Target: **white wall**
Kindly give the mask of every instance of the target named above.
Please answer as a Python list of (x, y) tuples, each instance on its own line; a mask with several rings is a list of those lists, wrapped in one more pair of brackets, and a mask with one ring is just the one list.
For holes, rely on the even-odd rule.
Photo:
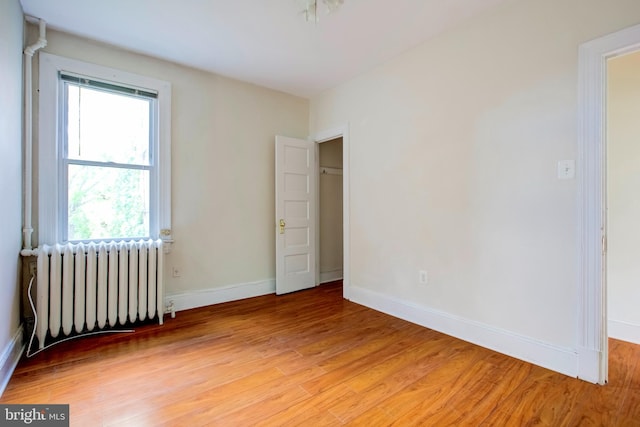
[(607, 108), (608, 212), (608, 240), (607, 271), (609, 336), (635, 342), (640, 344), (640, 51), (609, 60), (607, 66)]
[(22, 223), (21, 215), (22, 197), (22, 71), (23, 21), (22, 10), (18, 0), (2, 0), (0, 4), (0, 75), (3, 81), (0, 98), (0, 198), (3, 207), (0, 211), (0, 276), (0, 300), (3, 308), (0, 312), (0, 395), (4, 387), (5, 381), (14, 361), (16, 338), (20, 326), (19, 283), (19, 253), (22, 241), (21, 235)]
[(181, 277), (175, 278), (167, 274), (167, 295), (205, 292), (191, 299), (185, 297), (176, 302), (179, 309), (191, 305), (207, 305), (225, 297), (215, 294), (214, 290), (240, 284), (259, 284), (258, 293), (273, 288), (275, 273), (274, 136), (278, 134), (305, 138), (308, 134), (309, 104), (308, 100), (123, 50), (56, 31), (48, 31), (46, 52), (94, 63), (168, 81), (172, 84), (172, 211), (174, 246), (166, 261), (168, 273), (173, 265), (181, 271)]
[[(321, 174), (319, 178), (319, 217), (320, 255), (319, 270), (321, 283), (341, 279), (343, 272), (343, 182), (342, 175), (336, 174)], [(342, 137), (319, 144), (319, 165), (321, 170), (325, 167), (342, 169)]]
[[(312, 99), (311, 120), (312, 133), (349, 122), (351, 193), (351, 279), (356, 297), (403, 316), (423, 319), (422, 323), (471, 340), (492, 346), (499, 350), (573, 375), (576, 369), (578, 277), (577, 181), (556, 179), (557, 160), (576, 158), (578, 45), (640, 21), (640, 2), (633, 0), (522, 0), (509, 2), (488, 11), (378, 67)], [(419, 269), (429, 270), (429, 285), (418, 285)], [(545, 355), (531, 354), (551, 350)]]

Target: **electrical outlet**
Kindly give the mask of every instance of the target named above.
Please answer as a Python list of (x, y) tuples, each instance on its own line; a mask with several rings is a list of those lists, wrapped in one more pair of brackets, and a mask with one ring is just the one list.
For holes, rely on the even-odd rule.
[(172, 276), (175, 277), (180, 277), (181, 275), (181, 270), (177, 267), (172, 267)]
[(425, 270), (420, 270), (419, 273), (419, 283), (422, 284), (427, 284), (428, 282), (428, 272)]
[(37, 274), (37, 262), (33, 261), (31, 262), (29, 262), (29, 272), (30, 276), (36, 276)]

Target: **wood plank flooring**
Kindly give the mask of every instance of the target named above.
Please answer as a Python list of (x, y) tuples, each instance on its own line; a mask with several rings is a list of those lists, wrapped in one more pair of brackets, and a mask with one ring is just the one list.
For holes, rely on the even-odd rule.
[(105, 335), (66, 342), (19, 363), (0, 403), (70, 403), (71, 426), (329, 426), (350, 425), (381, 426), (640, 426), (640, 346), (610, 339), (610, 383), (603, 387), (558, 374), (343, 300), (341, 282), (280, 297), (272, 295), (179, 312), (176, 319), (167, 319), (164, 326), (150, 325), (137, 328), (135, 333)]

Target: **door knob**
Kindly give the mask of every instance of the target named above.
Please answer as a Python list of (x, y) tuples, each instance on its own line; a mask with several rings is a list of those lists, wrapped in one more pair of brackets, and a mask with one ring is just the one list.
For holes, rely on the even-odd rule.
[(279, 224), (280, 234), (284, 234), (285, 230), (285, 226), (286, 224), (284, 220), (285, 219), (280, 219)]

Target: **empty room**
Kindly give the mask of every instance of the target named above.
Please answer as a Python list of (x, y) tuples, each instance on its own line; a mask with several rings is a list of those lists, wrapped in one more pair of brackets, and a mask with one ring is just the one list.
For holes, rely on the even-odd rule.
[(421, 425), (640, 426), (640, 236), (639, 151), (640, 77), (640, 3), (636, 0), (111, 0), (1, 0), (0, 5), (0, 198), (0, 302), (0, 425), (144, 426)]

